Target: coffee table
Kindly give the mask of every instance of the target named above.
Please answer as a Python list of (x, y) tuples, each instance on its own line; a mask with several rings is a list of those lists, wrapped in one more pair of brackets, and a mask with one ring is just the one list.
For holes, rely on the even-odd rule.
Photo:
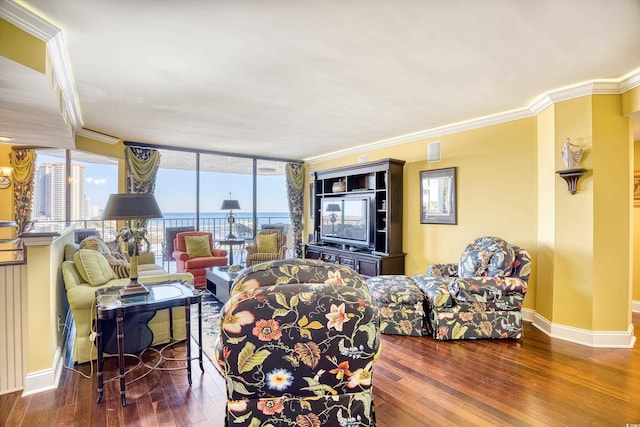
[(234, 279), (227, 270), (228, 267), (212, 267), (206, 269), (207, 289), (211, 291), (222, 303), (226, 302), (229, 298), (229, 292)]

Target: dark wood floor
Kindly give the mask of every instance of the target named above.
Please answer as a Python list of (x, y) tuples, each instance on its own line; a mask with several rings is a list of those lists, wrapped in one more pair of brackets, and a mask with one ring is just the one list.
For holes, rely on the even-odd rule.
[[(527, 323), (524, 340), (437, 342), (427, 338), (385, 336), (382, 357), (374, 370), (374, 389), (378, 425), (382, 427), (504, 425), (531, 426), (623, 426), (640, 421), (640, 343), (633, 349), (596, 349), (549, 338)], [(163, 426), (222, 426), (225, 397), (224, 382), (207, 359), (203, 375), (194, 362), (193, 386), (189, 388), (184, 371), (153, 373), (127, 389), (128, 406), (121, 408), (116, 383), (107, 384), (102, 404), (95, 404), (97, 382), (94, 376), (89, 380), (69, 371), (64, 372), (58, 389), (23, 398), (17, 393), (0, 396), (0, 424), (10, 426), (116, 426), (120, 425)], [(636, 335), (640, 324), (640, 315), (634, 315)], [(179, 353), (185, 352), (183, 345), (175, 349)], [(88, 372), (89, 364), (80, 367)]]

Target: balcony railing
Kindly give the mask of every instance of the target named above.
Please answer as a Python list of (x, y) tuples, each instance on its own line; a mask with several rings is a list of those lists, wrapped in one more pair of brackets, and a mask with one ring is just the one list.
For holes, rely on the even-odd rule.
[[(171, 271), (175, 271), (175, 263), (171, 263), (171, 254), (165, 254), (166, 229), (176, 227), (193, 227), (199, 231), (211, 232), (215, 241), (225, 239), (229, 232), (229, 225), (226, 218), (201, 217), (197, 228), (195, 216), (191, 218), (165, 218), (148, 220), (147, 227), (147, 236), (151, 245), (150, 250), (156, 254), (156, 262)], [(104, 221), (96, 219), (75, 221), (77, 228), (96, 229), (104, 241), (114, 241), (118, 231), (116, 221)], [(292, 253), (293, 243), (293, 235), (288, 214), (265, 216), (258, 214), (257, 230), (259, 231), (264, 225), (280, 225), (287, 236), (287, 241), (289, 248), (288, 252)], [(249, 242), (253, 240), (253, 221), (249, 218), (236, 218), (233, 230), (234, 235)], [(37, 220), (38, 226), (45, 226), (63, 223), (62, 221), (42, 220)], [(244, 251), (241, 247), (235, 246), (235, 251)], [(229, 246), (221, 245), (222, 249), (228, 250)], [(238, 252), (238, 260), (242, 259), (242, 254)], [(239, 233), (238, 229), (247, 231)]]

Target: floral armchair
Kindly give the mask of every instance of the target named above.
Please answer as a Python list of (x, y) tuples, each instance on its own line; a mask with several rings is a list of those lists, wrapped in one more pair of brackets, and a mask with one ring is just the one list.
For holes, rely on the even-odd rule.
[(359, 275), (349, 268), (313, 260), (288, 259), (263, 263), (242, 270), (231, 291), (231, 298), (225, 305), (221, 314), (220, 333), (216, 347), (217, 367), (226, 378), (227, 392), (226, 425), (231, 426), (305, 426), (346, 425), (375, 426), (372, 386), (373, 368), (381, 349), (378, 310), (371, 302), (367, 286)]
[(435, 264), (428, 266), (426, 275), (414, 275), (413, 279), (425, 294), (427, 301), (428, 320), (427, 324), (434, 338), (442, 340), (486, 338), (521, 338), (523, 333), (521, 308), (527, 289), (528, 281), (532, 266), (531, 259), (526, 251), (497, 237), (482, 237), (477, 239), (466, 248), (461, 257), (459, 264)]

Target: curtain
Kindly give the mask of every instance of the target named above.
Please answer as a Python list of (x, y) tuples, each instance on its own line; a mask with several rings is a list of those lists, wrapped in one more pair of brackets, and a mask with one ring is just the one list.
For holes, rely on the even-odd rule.
[(125, 155), (127, 170), (127, 193), (154, 193), (157, 173), (160, 165), (160, 154), (158, 150), (148, 148), (125, 146)]
[(10, 151), (10, 162), (13, 169), (12, 175), (13, 179), (15, 220), (18, 225), (18, 229), (21, 233), (29, 223), (31, 215), (34, 184), (34, 178), (36, 155), (35, 149), (19, 149)]
[(301, 247), (302, 241), (303, 198), (304, 188), (304, 169), (302, 164), (298, 163), (287, 163), (285, 168), (286, 172), (286, 180), (288, 200), (289, 209), (291, 221), (293, 227), (294, 243), (293, 241), (294, 256), (297, 258), (302, 258), (302, 251)]

